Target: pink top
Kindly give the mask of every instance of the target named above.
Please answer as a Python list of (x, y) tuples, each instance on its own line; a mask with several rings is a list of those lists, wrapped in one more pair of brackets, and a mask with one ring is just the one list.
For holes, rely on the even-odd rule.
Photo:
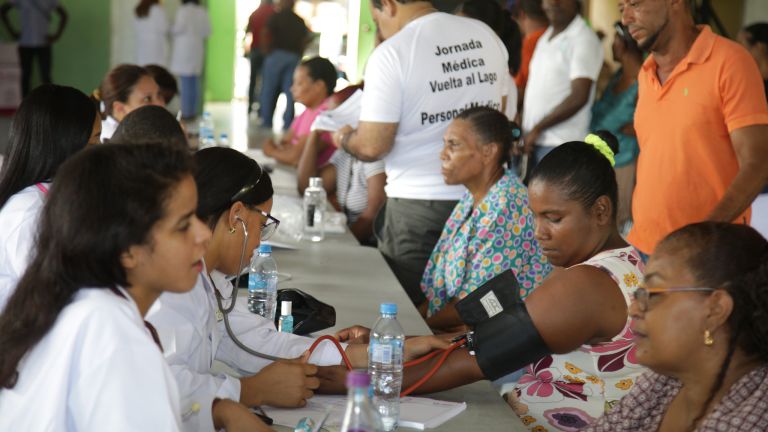
[[(327, 109), (328, 98), (315, 108), (311, 108), (307, 107), (303, 113), (294, 119), (290, 127), (293, 132), (293, 136), (291, 140), (291, 145), (296, 145), (301, 137), (309, 134), (314, 121), (319, 114)], [(318, 155), (316, 166), (319, 168), (327, 164), (336, 149), (333, 145), (329, 145), (322, 151)], [(328, 132), (324, 132), (320, 135), (320, 139), (328, 143), (332, 143), (332, 135)]]

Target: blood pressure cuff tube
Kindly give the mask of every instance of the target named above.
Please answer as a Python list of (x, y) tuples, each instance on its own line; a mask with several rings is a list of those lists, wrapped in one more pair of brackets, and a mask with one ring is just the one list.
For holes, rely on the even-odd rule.
[(521, 302), (476, 325), (474, 329), (474, 349), (478, 365), (487, 379), (494, 380), (513, 372), (551, 353), (532, 321), (525, 305)]

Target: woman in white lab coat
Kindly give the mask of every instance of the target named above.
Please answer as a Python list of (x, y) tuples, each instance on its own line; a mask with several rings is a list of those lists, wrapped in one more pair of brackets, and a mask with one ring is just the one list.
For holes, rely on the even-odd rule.
[(51, 181), (60, 165), (68, 158), (88, 145), (99, 142), (101, 123), (97, 111), (89, 98), (77, 89), (55, 85), (43, 85), (33, 90), (22, 102), (11, 126), (8, 156), (0, 172), (0, 253), (0, 312), (12, 293), (19, 279), (27, 267), (35, 237), (38, 231), (38, 219)]
[(113, 431), (179, 431), (181, 421), (176, 383), (149, 328), (144, 325), (143, 316), (162, 291), (183, 292), (190, 290), (198, 277), (210, 231), (195, 216), (196, 192), (190, 155), (185, 150), (157, 144), (136, 145), (98, 145), (82, 151), (61, 166), (40, 217), (36, 251), (0, 319), (0, 430)]
[(144, 66), (154, 64), (166, 67), (168, 62), (167, 45), (167, 37), (169, 33), (169, 23), (164, 8), (159, 0), (141, 0), (135, 9), (134, 26), (134, 30), (136, 38), (136, 64)]
[(121, 64), (111, 69), (104, 78), (99, 87), (92, 96), (99, 102), (102, 120), (101, 142), (105, 142), (113, 135), (119, 124), (126, 115), (138, 107), (149, 105), (165, 106), (165, 100), (161, 95), (159, 87), (150, 72), (141, 66), (129, 64)]
[(180, 77), (181, 87), (181, 94), (182, 116), (186, 119), (194, 118), (197, 114), (199, 109), (200, 89), (200, 78), (203, 70), (205, 47), (205, 41), (211, 33), (210, 21), (206, 9), (199, 5), (199, 0), (182, 0), (182, 4), (178, 9), (172, 31), (173, 44), (170, 70)]
[[(277, 228), (277, 221), (271, 215), (273, 189), (269, 175), (253, 160), (234, 149), (215, 147), (199, 151), (194, 156), (197, 168), (195, 176), (199, 195), (197, 214), (212, 230), (213, 236), (205, 256), (206, 268), (191, 292), (180, 295), (163, 294), (146, 317), (157, 329), (166, 351), (165, 356), (177, 379), (181, 394), (184, 431), (211, 431), (215, 408), (206, 410), (218, 398), (238, 399), (247, 406), (267, 405), (290, 407), (303, 406), (319, 383), (313, 376), (316, 370), (315, 366), (284, 362), (272, 362), (254, 356), (238, 348), (226, 332), (222, 316), (217, 306), (214, 290), (219, 290), (225, 299), (223, 307), (228, 307), (234, 289), (224, 276), (239, 274), (240, 256), (244, 240), (244, 226), (248, 231), (248, 241), (245, 247), (245, 266), (253, 250)], [(232, 330), (242, 342), (253, 349), (281, 358), (296, 358), (309, 348), (314, 339), (277, 332), (272, 321), (248, 312), (245, 302), (241, 301), (229, 315)], [(333, 344), (320, 344), (311, 361), (320, 364), (339, 364), (342, 358)], [(245, 376), (239, 379), (210, 371), (214, 360), (221, 361)]]

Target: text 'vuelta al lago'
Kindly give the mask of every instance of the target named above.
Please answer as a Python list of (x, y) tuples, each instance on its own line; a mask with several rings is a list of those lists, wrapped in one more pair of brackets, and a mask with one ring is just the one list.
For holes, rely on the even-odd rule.
[(464, 58), (441, 61), (442, 74), (448, 74), (457, 72), (470, 71), (468, 75), (461, 77), (454, 76), (429, 81), (430, 90), (434, 93), (473, 85), (486, 83), (491, 85), (498, 80), (498, 75), (494, 72), (471, 71), (482, 67), (486, 64), (482, 57), (471, 57), (472, 53), (467, 52), (483, 48), (482, 42), (473, 39), (462, 43), (444, 46), (436, 45), (434, 55), (438, 57), (455, 56), (455, 54), (460, 54), (467, 53)]

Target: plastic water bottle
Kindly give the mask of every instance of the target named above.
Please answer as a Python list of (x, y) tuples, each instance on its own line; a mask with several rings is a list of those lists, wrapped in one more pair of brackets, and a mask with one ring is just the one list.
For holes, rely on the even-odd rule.
[(294, 322), (292, 314), (292, 301), (281, 301), (281, 312), (278, 325), (278, 331), (286, 333), (293, 333)]
[(200, 138), (199, 149), (202, 149), (216, 146), (216, 142), (215, 138), (211, 132), (207, 132), (205, 133), (200, 135)]
[(206, 111), (202, 115), (201, 119), (199, 123), (199, 127), (198, 129), (200, 137), (204, 137), (209, 135), (213, 137), (215, 133), (215, 126), (213, 118), (211, 113)]
[(249, 271), (248, 288), (248, 307), (251, 312), (262, 316), (271, 321), (274, 321), (276, 309), (277, 293), (277, 267), (271, 253), (271, 245), (262, 244), (252, 258)]
[(348, 399), (341, 429), (340, 432), (374, 432), (382, 430), (378, 415), (371, 403), (369, 397), (369, 388), (371, 380), (370, 376), (366, 373), (362, 371), (352, 371), (348, 373), (346, 382), (348, 389)]
[(311, 177), (309, 180), (309, 186), (305, 191), (303, 205), (304, 220), (303, 227), (303, 238), (316, 242), (323, 240), (324, 236), (324, 226), (327, 195), (322, 183), (321, 177)]
[(225, 147), (229, 147), (229, 143), (228, 134), (226, 133), (222, 133), (219, 135), (218, 146)]
[(403, 363), (404, 331), (396, 318), (397, 310), (397, 305), (392, 303), (382, 303), (380, 307), (381, 316), (374, 325), (370, 335), (369, 358), (368, 368), (373, 385), (373, 403), (381, 418), (383, 430), (388, 431), (394, 430), (397, 426), (400, 408), (400, 394), (402, 382)]

